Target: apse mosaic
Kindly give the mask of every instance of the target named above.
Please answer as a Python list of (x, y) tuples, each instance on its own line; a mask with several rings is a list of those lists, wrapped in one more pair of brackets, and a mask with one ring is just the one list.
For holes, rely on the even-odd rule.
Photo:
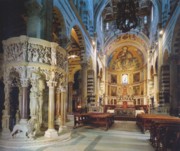
[(121, 48), (119, 48), (116, 50), (110, 55), (108, 64), (110, 69), (115, 70), (134, 70), (134, 69), (136, 70), (142, 67), (143, 63), (143, 60), (142, 53), (134, 47), (130, 46), (125, 46)]
[(109, 41), (107, 47), (106, 45), (105, 50), (106, 54), (110, 54), (112, 50), (113, 51), (116, 47), (116, 46), (125, 42), (127, 43), (130, 42), (131, 44), (135, 44), (140, 47), (144, 50), (147, 50), (147, 45), (148, 41), (147, 43), (145, 36), (144, 38), (140, 37), (136, 36), (138, 35), (132, 34), (124, 34), (120, 36), (119, 36), (114, 39), (111, 39), (111, 41)]

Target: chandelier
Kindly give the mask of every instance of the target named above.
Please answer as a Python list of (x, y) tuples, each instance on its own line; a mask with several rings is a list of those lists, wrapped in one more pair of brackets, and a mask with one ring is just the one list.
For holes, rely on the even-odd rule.
[(116, 20), (117, 28), (123, 32), (127, 32), (134, 28), (136, 28), (138, 24), (138, 19), (136, 15), (137, 15), (138, 8), (139, 6), (137, 5), (139, 5), (137, 1), (138, 0), (120, 0), (117, 4), (117, 13)]

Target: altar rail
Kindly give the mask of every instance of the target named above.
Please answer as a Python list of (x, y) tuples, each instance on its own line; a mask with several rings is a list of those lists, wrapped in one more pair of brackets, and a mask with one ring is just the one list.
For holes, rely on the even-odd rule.
[[(132, 106), (127, 106), (127, 108), (134, 108), (136, 110), (144, 110), (144, 113), (148, 113), (149, 107), (149, 105), (130, 105)], [(107, 113), (107, 110), (110, 109), (114, 110), (116, 108), (124, 108), (122, 106), (116, 105), (104, 105), (104, 107), (103, 112), (106, 113)]]

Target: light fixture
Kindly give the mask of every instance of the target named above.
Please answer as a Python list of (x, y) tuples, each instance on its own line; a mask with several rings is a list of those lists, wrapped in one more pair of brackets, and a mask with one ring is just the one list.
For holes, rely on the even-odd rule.
[(136, 28), (138, 24), (137, 12), (139, 7), (139, 4), (137, 0), (119, 0), (119, 2), (117, 4), (117, 11), (116, 20), (117, 28), (123, 32), (127, 32), (134, 28)]
[(160, 34), (162, 36), (164, 32), (163, 33), (163, 29), (162, 28), (159, 32), (159, 36)]
[(69, 54), (68, 59), (72, 59), (78, 57), (77, 55), (70, 55)]
[(95, 42), (96, 41), (92, 40), (92, 45), (95, 46)]

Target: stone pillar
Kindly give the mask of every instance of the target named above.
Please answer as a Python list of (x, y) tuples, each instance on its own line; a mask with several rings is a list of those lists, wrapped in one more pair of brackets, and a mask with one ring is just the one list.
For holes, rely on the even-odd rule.
[(59, 88), (57, 88), (56, 93), (56, 109), (55, 113), (56, 123), (58, 125), (60, 125), (60, 121), (61, 109), (61, 89)]
[(20, 104), (20, 123), (27, 123), (28, 117), (29, 119), (28, 114), (28, 79), (21, 79), (22, 91), (22, 98)]
[(4, 86), (5, 98), (4, 107), (5, 107), (3, 111), (2, 112), (2, 131), (1, 133), (2, 137), (8, 137), (10, 134), (9, 126), (9, 122), (10, 114), (9, 116), (10, 104), (10, 88), (9, 81), (5, 81), (5, 88)]
[[(96, 93), (96, 98), (98, 98), (97, 102), (94, 102), (98, 105), (96, 106), (100, 106), (99, 97), (101, 96), (99, 96), (101, 88), (100, 87), (100, 78), (98, 77), (96, 81), (96, 89), (95, 93), (96, 91), (95, 95)], [(95, 99), (95, 101), (96, 101), (96, 100)]]
[(68, 111), (71, 115), (72, 111), (72, 110), (73, 102), (72, 104), (73, 90), (73, 82), (69, 82), (68, 85)]
[(105, 103), (104, 105), (107, 105), (108, 103), (109, 94), (108, 93), (109, 90), (107, 89), (109, 89), (108, 84), (108, 70), (109, 69), (105, 68), (105, 101), (104, 99)]
[(49, 80), (47, 83), (47, 84), (49, 88), (49, 94), (48, 109), (48, 129), (45, 133), (45, 137), (51, 138), (55, 137), (59, 136), (58, 135), (57, 131), (54, 128), (54, 121), (55, 117), (54, 119), (55, 105), (55, 88), (57, 84), (57, 82), (52, 80)]
[(81, 91), (82, 95), (80, 96), (82, 96), (81, 105), (83, 107), (87, 105), (87, 63), (82, 63), (81, 65), (82, 69), (81, 74)]
[[(157, 87), (158, 88), (157, 91), (157, 98), (160, 98), (159, 97), (161, 83), (161, 67), (163, 64), (163, 53), (162, 55), (163, 50), (162, 46), (163, 42), (163, 35), (159, 34), (158, 43), (158, 65), (157, 78), (158, 78)], [(161, 30), (161, 23), (159, 26), (159, 31), (158, 32), (162, 31)], [(159, 103), (159, 99), (158, 99), (158, 103)]]
[(150, 84), (151, 86), (151, 78), (150, 74), (151, 68), (151, 62), (150, 64), (151, 60), (151, 55), (149, 54), (151, 54), (149, 49), (148, 53), (148, 57), (147, 66), (147, 98), (150, 103), (151, 103), (150, 97), (151, 93), (150, 94), (151, 88)]
[(27, 35), (31, 37), (41, 38), (41, 20), (40, 16), (41, 18), (42, 5), (36, 0), (28, 0), (26, 3), (27, 12), (28, 16), (27, 23)]
[(49, 40), (47, 41), (52, 41), (52, 30), (53, 14), (53, 1), (51, 0), (44, 0), (42, 1), (43, 5), (43, 10), (49, 10), (47, 11), (42, 11), (44, 12), (41, 18), (42, 19), (41, 23), (42, 21), (41, 32), (42, 30), (41, 36), (42, 34), (42, 39)]
[[(21, 86), (18, 87), (19, 89), (18, 101), (19, 100), (20, 103), (21, 102), (22, 98), (22, 87)], [(19, 112), (21, 112), (21, 104), (19, 103), (19, 108)]]
[(66, 89), (62, 87), (61, 88), (61, 109), (60, 124), (61, 124), (59, 128), (59, 132), (61, 132), (66, 128), (65, 124), (66, 120), (66, 103), (65, 105), (66, 100), (66, 96), (65, 92), (66, 94)]
[(170, 114), (175, 115), (179, 114), (177, 113), (178, 111), (177, 112), (178, 108), (178, 104), (177, 91), (177, 58), (178, 60), (177, 56), (173, 55), (171, 55), (170, 58)]
[(143, 92), (143, 96), (145, 96), (144, 99), (144, 104), (148, 104), (149, 106), (149, 99), (147, 97), (147, 67), (148, 66), (144, 67), (144, 75), (143, 73), (144, 78), (143, 76), (144, 81), (143, 90), (144, 88)]
[(39, 105), (39, 118), (38, 116), (39, 121), (39, 125), (41, 126), (43, 122), (42, 117), (43, 119), (43, 117), (42, 113), (43, 115), (42, 111), (43, 113), (43, 109), (44, 95), (45, 83), (44, 82), (41, 78), (38, 83), (39, 85), (38, 99)]
[[(20, 104), (20, 122), (16, 124), (13, 128), (13, 131), (11, 132), (11, 136), (16, 139), (25, 139), (29, 138), (30, 134), (29, 136), (31, 130), (28, 129), (30, 128), (28, 122), (28, 117), (29, 119), (28, 114), (28, 79), (21, 79), (22, 93), (22, 98)], [(26, 131), (27, 128), (29, 131)]]

